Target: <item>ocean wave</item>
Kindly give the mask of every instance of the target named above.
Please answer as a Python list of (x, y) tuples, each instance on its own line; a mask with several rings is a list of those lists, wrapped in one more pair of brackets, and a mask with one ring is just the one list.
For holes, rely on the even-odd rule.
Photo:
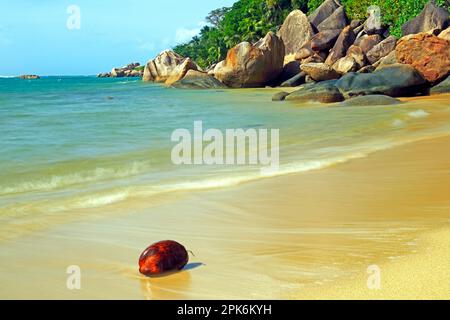
[(82, 208), (92, 208), (99, 207), (119, 202), (126, 200), (129, 196), (129, 191), (120, 191), (122, 192), (117, 192), (109, 194), (105, 194), (96, 196), (89, 196), (81, 199), (77, 201), (75, 205), (71, 206), (79, 209)]
[(125, 200), (134, 197), (146, 197), (164, 193), (179, 192), (224, 188), (236, 186), (245, 183), (267, 178), (299, 173), (320, 170), (344, 163), (353, 160), (364, 158), (375, 152), (389, 149), (413, 142), (450, 135), (448, 132), (429, 137), (421, 137), (398, 141), (392, 140), (385, 140), (342, 148), (351, 152), (322, 159), (312, 160), (294, 161), (285, 165), (281, 166), (279, 170), (263, 172), (258, 171), (245, 174), (240, 174), (239, 176), (217, 177), (210, 179), (185, 181), (177, 183), (165, 184), (157, 186), (142, 186), (138, 188), (129, 187), (122, 191), (115, 190), (109, 194), (99, 194), (97, 198), (94, 194), (78, 202), (78, 207), (85, 208), (111, 204)]
[(106, 168), (100, 167), (90, 170), (62, 175), (54, 175), (47, 177), (23, 182), (10, 186), (0, 187), (0, 195), (12, 194), (36, 191), (48, 191), (69, 186), (86, 183), (127, 177), (136, 175), (144, 171), (148, 168), (148, 162), (139, 162), (135, 161), (121, 168)]
[[(438, 137), (449, 136), (450, 132), (446, 131), (423, 137), (425, 136), (418, 136), (400, 140), (390, 139), (389, 138), (347, 146), (333, 148), (338, 152), (329, 157), (329, 147), (322, 150), (316, 150), (318, 154), (322, 154), (322, 158), (308, 160), (292, 161), (283, 165), (276, 171), (261, 171), (259, 170), (243, 172), (232, 176), (224, 174), (207, 179), (191, 180), (169, 183), (160, 182), (159, 184), (143, 185), (127, 185), (123, 187), (116, 187), (105, 190), (72, 194), (68, 197), (49, 199), (43, 201), (39, 201), (32, 204), (28, 203), (26, 205), (29, 210), (29, 204), (40, 212), (56, 212), (80, 209), (96, 208), (119, 203), (130, 199), (141, 198), (148, 198), (157, 195), (178, 192), (184, 192), (231, 187), (245, 183), (262, 179), (267, 178), (312, 171), (324, 169), (356, 159), (364, 158), (375, 152), (389, 149), (409, 143)], [(126, 172), (138, 173), (137, 169)], [(22, 205), (18, 204), (18, 208), (24, 206), (23, 202)], [(13, 209), (9, 206), (8, 210)]]

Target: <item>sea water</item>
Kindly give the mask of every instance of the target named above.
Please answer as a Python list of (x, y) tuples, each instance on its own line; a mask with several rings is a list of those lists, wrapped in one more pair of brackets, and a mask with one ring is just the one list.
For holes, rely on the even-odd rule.
[[(450, 113), (450, 103), (431, 106), (429, 101), (405, 103), (401, 105), (369, 107), (344, 107), (311, 103), (271, 102), (271, 95), (278, 91), (269, 89), (221, 90), (179, 90), (142, 82), (138, 79), (101, 79), (93, 77), (44, 77), (37, 80), (26, 80), (0, 77), (0, 239), (14, 237), (30, 221), (44, 228), (50, 219), (61, 221), (74, 210), (97, 208), (143, 196), (151, 202), (153, 196), (173, 192), (225, 187), (272, 176), (320, 169), (353, 159), (364, 157), (375, 151), (417, 140), (450, 133), (449, 121), (429, 121), (434, 117)], [(174, 130), (184, 128), (193, 131), (194, 121), (202, 121), (204, 128), (229, 129), (279, 129), (279, 171), (266, 173), (256, 165), (175, 165), (170, 156), (175, 143), (170, 139)]]

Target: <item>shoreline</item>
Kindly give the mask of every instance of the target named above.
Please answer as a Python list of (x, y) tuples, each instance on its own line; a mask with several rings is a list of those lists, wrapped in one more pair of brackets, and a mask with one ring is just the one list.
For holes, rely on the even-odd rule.
[[(247, 183), (231, 188), (178, 194), (176, 199), (151, 206), (145, 201), (130, 201), (107, 209), (111, 215), (59, 226), (0, 245), (2, 261), (9, 261), (2, 268), (0, 282), (7, 297), (38, 298), (106, 298), (197, 299), (206, 298), (279, 299), (368, 298), (448, 298), (450, 290), (444, 278), (446, 269), (433, 274), (429, 268), (437, 263), (442, 266), (448, 265), (448, 247), (443, 246), (439, 239), (447, 239), (450, 203), (445, 191), (450, 187), (449, 152), (444, 147), (450, 145), (450, 137), (417, 142), (375, 153), (364, 159), (357, 159), (322, 170), (294, 174)], [(180, 241), (195, 253), (187, 270), (166, 278), (150, 279), (137, 274), (136, 260), (141, 250), (151, 243), (165, 238)], [(366, 277), (366, 267), (373, 264), (380, 265), (386, 278), (396, 284), (378, 292), (366, 292), (360, 281)], [(84, 287), (79, 293), (65, 289), (65, 267), (78, 263), (84, 272)], [(402, 283), (400, 274), (397, 281), (392, 277), (406, 267), (417, 274), (413, 283)], [(429, 281), (436, 285), (432, 290), (418, 290), (418, 286)], [(434, 249), (430, 251), (422, 249), (422, 234)], [(434, 262), (429, 265), (421, 263), (423, 257)], [(439, 229), (437, 237), (425, 235)], [(46, 282), (46, 293), (38, 288)], [(37, 246), (40, 252), (33, 252)]]
[[(13, 240), (18, 237), (61, 225), (104, 215), (102, 211), (116, 211), (116, 208), (125, 208), (130, 204), (139, 204), (156, 206), (163, 202), (169, 202), (179, 196), (184, 197), (192, 193), (213, 191), (226, 192), (231, 189), (262, 181), (311, 172), (318, 172), (360, 159), (369, 158), (380, 151), (391, 150), (413, 143), (448, 136), (448, 130), (447, 126), (450, 115), (446, 102), (446, 96), (438, 95), (421, 99), (410, 98), (401, 107), (395, 106), (387, 107), (370, 106), (362, 108), (358, 107), (348, 107), (344, 109), (332, 105), (314, 104), (297, 108), (291, 105), (290, 110), (298, 111), (301, 118), (301, 112), (311, 110), (319, 110), (326, 107), (323, 112), (333, 111), (341, 114), (356, 112), (396, 112), (403, 113), (389, 121), (397, 121), (409, 131), (398, 135), (393, 133), (354, 144), (350, 150), (340, 153), (330, 153), (323, 157), (303, 157), (301, 151), (296, 151), (298, 156), (289, 158), (283, 162), (278, 172), (261, 174), (259, 170), (253, 171), (241, 171), (240, 175), (230, 173), (197, 179), (171, 183), (160, 186), (141, 188), (137, 185), (130, 184), (127, 189), (111, 189), (93, 194), (76, 194), (76, 198), (63, 199), (59, 202), (38, 202), (25, 203), (21, 206), (24, 211), (13, 224), (20, 225), (21, 228), (9, 229), (7, 223), (0, 230), (0, 240)], [(261, 93), (255, 93), (259, 89), (243, 89), (230, 97), (234, 100), (245, 99), (253, 95), (258, 97), (254, 100), (259, 101), (269, 96), (266, 89), (261, 89)], [(37, 213), (49, 219), (40, 221), (35, 218)], [(295, 139), (301, 138), (300, 133), (286, 135)], [(49, 189), (49, 197), (59, 191)], [(7, 220), (8, 212), (5, 205), (5, 222), (12, 222)], [(269, 102), (266, 109), (273, 108)], [(395, 124), (388, 124), (390, 129)], [(32, 211), (34, 205), (37, 211)], [(285, 147), (285, 151), (292, 148)], [(280, 126), (284, 128), (290, 126)]]

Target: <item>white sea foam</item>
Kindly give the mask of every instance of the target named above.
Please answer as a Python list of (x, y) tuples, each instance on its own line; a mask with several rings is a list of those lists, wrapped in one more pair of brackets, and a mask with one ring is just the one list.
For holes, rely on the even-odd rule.
[(392, 123), (393, 126), (396, 127), (404, 127), (406, 123), (404, 123), (406, 122), (400, 119), (395, 119)]
[(420, 109), (412, 112), (409, 112), (408, 115), (409, 117), (418, 119), (419, 118), (424, 118), (429, 116), (430, 114), (427, 112), (423, 110)]
[(119, 202), (126, 200), (129, 196), (129, 195), (128, 191), (124, 191), (122, 192), (118, 192), (110, 194), (87, 197), (79, 200), (73, 207), (80, 208), (93, 208), (107, 205)]
[(105, 168), (101, 167), (90, 170), (64, 175), (55, 175), (45, 178), (19, 183), (15, 185), (0, 188), (0, 195), (36, 191), (49, 191), (55, 189), (73, 185), (104, 180), (121, 178), (136, 175), (144, 171), (149, 165), (145, 162), (137, 162), (135, 161), (121, 168)]

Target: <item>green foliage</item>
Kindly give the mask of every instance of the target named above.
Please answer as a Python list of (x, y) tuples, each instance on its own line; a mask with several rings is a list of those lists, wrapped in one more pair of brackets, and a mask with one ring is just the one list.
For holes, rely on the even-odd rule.
[(308, 13), (310, 13), (312, 12), (320, 6), (324, 1), (325, 0), (309, 0), (307, 3)]
[(213, 26), (214, 27), (218, 27), (220, 23), (223, 19), (225, 15), (230, 9), (231, 8), (225, 7), (221, 7), (223, 8), (216, 9), (210, 12), (206, 18), (206, 22)]
[(254, 42), (263, 37), (270, 31), (276, 31), (277, 27), (282, 24), (287, 15), (294, 9), (300, 9), (305, 12), (307, 7), (307, 0), (239, 0), (230, 8), (222, 8), (211, 12), (206, 19), (210, 25), (202, 29), (199, 36), (195, 37), (187, 43), (178, 45), (174, 47), (174, 51), (183, 56), (188, 56), (195, 60), (200, 66), (204, 68), (216, 62), (225, 58), (228, 49), (243, 41)]
[(145, 66), (139, 66), (135, 68), (132, 70), (139, 71), (144, 71)]
[[(173, 50), (183, 56), (190, 57), (196, 61), (200, 66), (204, 68), (225, 58), (228, 49), (240, 42), (245, 41), (253, 42), (264, 36), (269, 31), (276, 31), (290, 12), (295, 9), (310, 13), (316, 9), (325, 0), (238, 0), (232, 7), (216, 9), (207, 16), (206, 21), (210, 24), (202, 29), (200, 34), (187, 43), (175, 46)], [(364, 20), (367, 16), (367, 7), (376, 5), (380, 7), (384, 24), (390, 28), (391, 34), (400, 37), (402, 24), (415, 17), (429, 0), (341, 0), (350, 19), (357, 19)], [(434, 0), (438, 5), (448, 8), (448, 0)]]

